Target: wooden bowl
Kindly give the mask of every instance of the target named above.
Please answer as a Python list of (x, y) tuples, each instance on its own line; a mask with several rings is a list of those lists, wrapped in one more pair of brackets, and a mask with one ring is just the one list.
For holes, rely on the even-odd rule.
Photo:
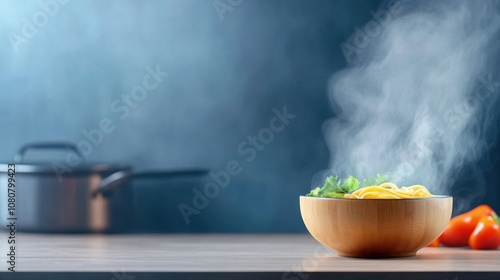
[(437, 238), (445, 229), (450, 219), (452, 210), (452, 197), (444, 196), (437, 196), (429, 198), (405, 199), (337, 199), (300, 196), (300, 209), (303, 220), (309, 232), (317, 241), (334, 250), (338, 255), (350, 257), (367, 257), (374, 258), (415, 256), (416, 252)]

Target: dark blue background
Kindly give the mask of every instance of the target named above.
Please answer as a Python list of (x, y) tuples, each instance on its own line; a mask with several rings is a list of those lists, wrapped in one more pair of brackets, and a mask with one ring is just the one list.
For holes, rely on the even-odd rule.
[[(37, 1), (3, 1), (0, 8), (8, 14), (1, 19), (0, 31), (5, 35), (0, 46), (0, 84), (2, 98), (0, 105), (3, 132), (0, 141), (0, 155), (4, 162), (10, 160), (19, 146), (27, 142), (57, 140), (78, 142), (86, 139), (82, 131), (96, 129), (102, 118), (110, 118), (116, 127), (113, 132), (105, 135), (101, 143), (95, 146), (86, 160), (90, 162), (111, 162), (131, 165), (139, 169), (205, 166), (217, 171), (222, 170), (230, 159), (241, 162), (243, 170), (197, 215), (192, 215), (190, 225), (185, 223), (178, 209), (179, 203), (192, 204), (194, 186), (200, 188), (209, 180), (140, 181), (135, 184), (137, 213), (140, 226), (146, 231), (273, 232), (305, 232), (298, 208), (298, 196), (311, 189), (311, 178), (318, 171), (328, 167), (329, 154), (321, 131), (322, 121), (333, 116), (327, 97), (327, 83), (331, 74), (347, 65), (339, 45), (373, 17), (369, 12), (377, 9), (380, 1), (311, 1), (289, 0), (284, 1), (246, 0), (224, 14), (222, 21), (211, 1), (182, 0), (112, 1), (88, 1), (71, 1), (59, 7), (59, 11), (24, 44), (15, 52), (7, 33), (22, 33), (23, 18), (31, 19), (41, 8)], [(250, 162), (236, 150), (239, 144), (269, 125), (273, 108), (280, 110), (285, 106), (296, 117)], [(148, 65), (169, 73), (168, 77), (122, 120), (110, 108), (111, 103), (142, 83)], [(487, 163), (490, 171), (480, 178), (492, 184), (484, 201), (498, 205), (498, 194), (494, 177), (496, 157), (492, 155)], [(475, 179), (456, 188), (461, 189), (474, 183)]]

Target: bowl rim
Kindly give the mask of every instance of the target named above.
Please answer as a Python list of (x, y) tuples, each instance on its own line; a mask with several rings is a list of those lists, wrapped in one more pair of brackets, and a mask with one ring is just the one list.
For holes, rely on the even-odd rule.
[(384, 199), (376, 198), (365, 198), (361, 199), (351, 198), (338, 198), (320, 197), (316, 197), (304, 195), (300, 195), (299, 198), (315, 199), (326, 200), (331, 200), (352, 201), (367, 201), (365, 200), (374, 201), (408, 201), (423, 200), (444, 199), (449, 198), (453, 198), (452, 196), (442, 195), (435, 195), (431, 197), (417, 198), (382, 198)]

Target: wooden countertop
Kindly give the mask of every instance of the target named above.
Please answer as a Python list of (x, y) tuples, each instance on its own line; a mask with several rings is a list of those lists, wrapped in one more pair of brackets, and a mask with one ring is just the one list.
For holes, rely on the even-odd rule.
[[(106, 271), (165, 272), (277, 272), (286, 273), (307, 272), (398, 272), (424, 271), (459, 272), (471, 271), (492, 272), (500, 272), (500, 250), (490, 251), (477, 251), (464, 248), (422, 248), (415, 257), (388, 259), (359, 259), (340, 257), (319, 244), (309, 235), (151, 235), (54, 235), (22, 234), (17, 235), (17, 270), (22, 272), (37, 271), (87, 271), (102, 272)], [(0, 246), (1, 269), (5, 272), (5, 245)]]

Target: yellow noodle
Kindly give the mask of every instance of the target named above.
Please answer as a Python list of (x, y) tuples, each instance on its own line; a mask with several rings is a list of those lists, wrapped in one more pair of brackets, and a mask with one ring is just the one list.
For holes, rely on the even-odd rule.
[(344, 197), (346, 198), (359, 199), (396, 199), (417, 198), (434, 197), (424, 186), (420, 185), (415, 185), (407, 187), (402, 187), (400, 188), (396, 185), (392, 183), (384, 183), (377, 186), (369, 186), (361, 188), (355, 191), (351, 194), (345, 194)]

